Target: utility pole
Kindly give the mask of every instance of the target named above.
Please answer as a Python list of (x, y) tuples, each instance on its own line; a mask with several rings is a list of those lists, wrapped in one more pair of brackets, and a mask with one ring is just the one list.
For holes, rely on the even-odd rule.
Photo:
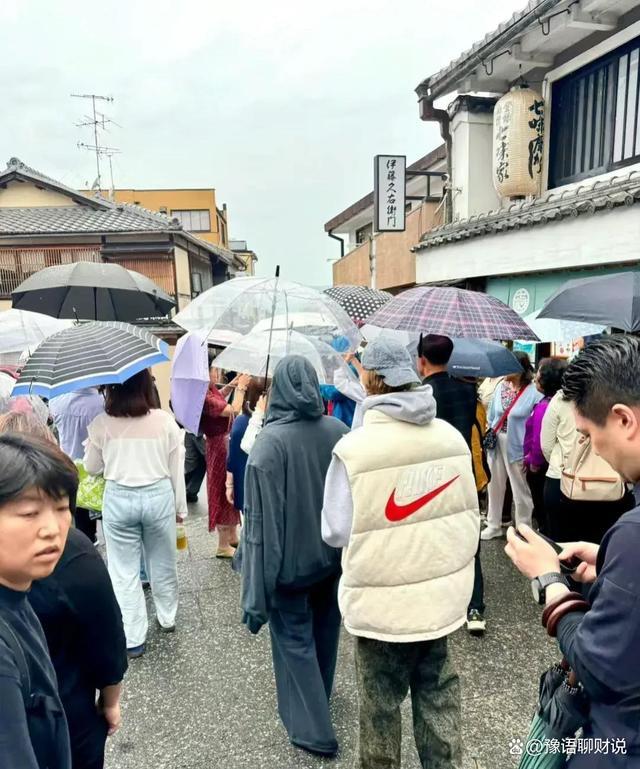
[(100, 190), (102, 189), (102, 184), (100, 162), (101, 155), (108, 155), (110, 164), (112, 187), (113, 189), (113, 176), (111, 164), (111, 158), (113, 154), (119, 153), (118, 149), (100, 145), (98, 130), (108, 131), (107, 125), (112, 124), (119, 125), (115, 121), (109, 118), (103, 113), (96, 110), (96, 100), (108, 102), (114, 102), (113, 97), (106, 96), (95, 94), (70, 94), (74, 98), (90, 99), (92, 106), (92, 115), (86, 115), (84, 121), (76, 124), (77, 127), (92, 127), (94, 138), (94, 145), (88, 144), (82, 142), (78, 142), (77, 146), (90, 151), (95, 152), (97, 176), (93, 186)]

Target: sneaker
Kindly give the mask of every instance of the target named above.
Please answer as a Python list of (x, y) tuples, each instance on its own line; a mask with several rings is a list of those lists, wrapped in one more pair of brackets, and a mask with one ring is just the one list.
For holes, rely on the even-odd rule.
[(486, 628), (486, 622), (482, 613), (475, 609), (469, 610), (466, 623), (468, 632), (473, 636), (480, 636), (484, 635)]
[(141, 644), (141, 645), (133, 647), (127, 648), (127, 655), (129, 659), (133, 659), (140, 658), (145, 652), (146, 648), (145, 644)]
[(502, 537), (503, 533), (502, 528), (495, 528), (491, 526), (487, 526), (481, 533), (480, 538), (482, 541), (486, 541)]
[(158, 619), (157, 621), (156, 619), (159, 630), (163, 633), (174, 633), (176, 628), (175, 624), (168, 626), (163, 626)]

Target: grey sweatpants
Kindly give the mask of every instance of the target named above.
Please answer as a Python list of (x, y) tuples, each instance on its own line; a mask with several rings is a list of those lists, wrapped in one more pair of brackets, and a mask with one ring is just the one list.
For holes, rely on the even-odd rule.
[(334, 576), (305, 590), (286, 594), (278, 591), (274, 600), (277, 606), (272, 609), (269, 622), (271, 635), (273, 663), (276, 682), (279, 714), (293, 744), (311, 751), (331, 755), (337, 751), (338, 746), (329, 711), (329, 703), (336, 666), (341, 620), (337, 599), (338, 576)]
[(360, 769), (399, 769), (401, 765), (401, 705), (410, 690), (412, 700), (414, 737), (423, 769), (459, 769), (462, 759), (460, 693), (459, 679), (448, 657), (446, 637), (437, 640), (411, 643), (390, 643), (360, 637), (356, 638), (356, 663), (359, 700), (359, 748), (356, 765)]

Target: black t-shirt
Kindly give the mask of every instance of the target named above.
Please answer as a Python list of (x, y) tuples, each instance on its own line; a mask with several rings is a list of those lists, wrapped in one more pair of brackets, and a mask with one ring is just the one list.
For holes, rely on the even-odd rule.
[(59, 684), (60, 694), (69, 724), (72, 746), (79, 736), (94, 728), (96, 719), (103, 720), (97, 714), (95, 705), (97, 690), (121, 682), (127, 668), (126, 643), (120, 611), (105, 564), (89, 539), (77, 529), (71, 529), (60, 561), (50, 577), (33, 584), (29, 597), (32, 606), (42, 624)]
[(469, 447), (471, 447), (472, 431), (476, 419), (477, 393), (475, 385), (452, 377), (446, 372), (438, 372), (426, 378), (423, 383), (431, 385), (437, 406), (436, 417), (447, 422), (460, 431)]
[(9, 625), (18, 644), (23, 652), (30, 680), (29, 704), (26, 708), (21, 673), (21, 666), (11, 645), (0, 639), (0, 764), (3, 769), (71, 769), (71, 758), (67, 725), (57, 689), (55, 673), (48, 652), (44, 634), (36, 616), (27, 599), (27, 593), (15, 591), (0, 585), (0, 617)]

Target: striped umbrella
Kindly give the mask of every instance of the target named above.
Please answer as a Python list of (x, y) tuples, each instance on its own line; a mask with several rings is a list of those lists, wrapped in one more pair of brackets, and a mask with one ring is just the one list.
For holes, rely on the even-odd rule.
[(40, 344), (28, 360), (13, 391), (13, 396), (34, 394), (49, 398), (87, 387), (109, 384), (121, 384), (140, 371), (153, 365), (170, 360), (166, 343), (144, 329), (123, 322), (89, 322), (59, 332), (49, 337)]
[(441, 334), (451, 337), (471, 337), (495, 340), (528, 340), (537, 341), (537, 336), (514, 310), (496, 298), (484, 293), (451, 287), (435, 286), (419, 286), (397, 295), (367, 320), (368, 324), (393, 329), (421, 333)]
[(394, 297), (390, 292), (373, 289), (367, 286), (353, 285), (338, 285), (323, 291), (340, 305), (358, 326), (362, 325), (368, 317), (378, 310)]

